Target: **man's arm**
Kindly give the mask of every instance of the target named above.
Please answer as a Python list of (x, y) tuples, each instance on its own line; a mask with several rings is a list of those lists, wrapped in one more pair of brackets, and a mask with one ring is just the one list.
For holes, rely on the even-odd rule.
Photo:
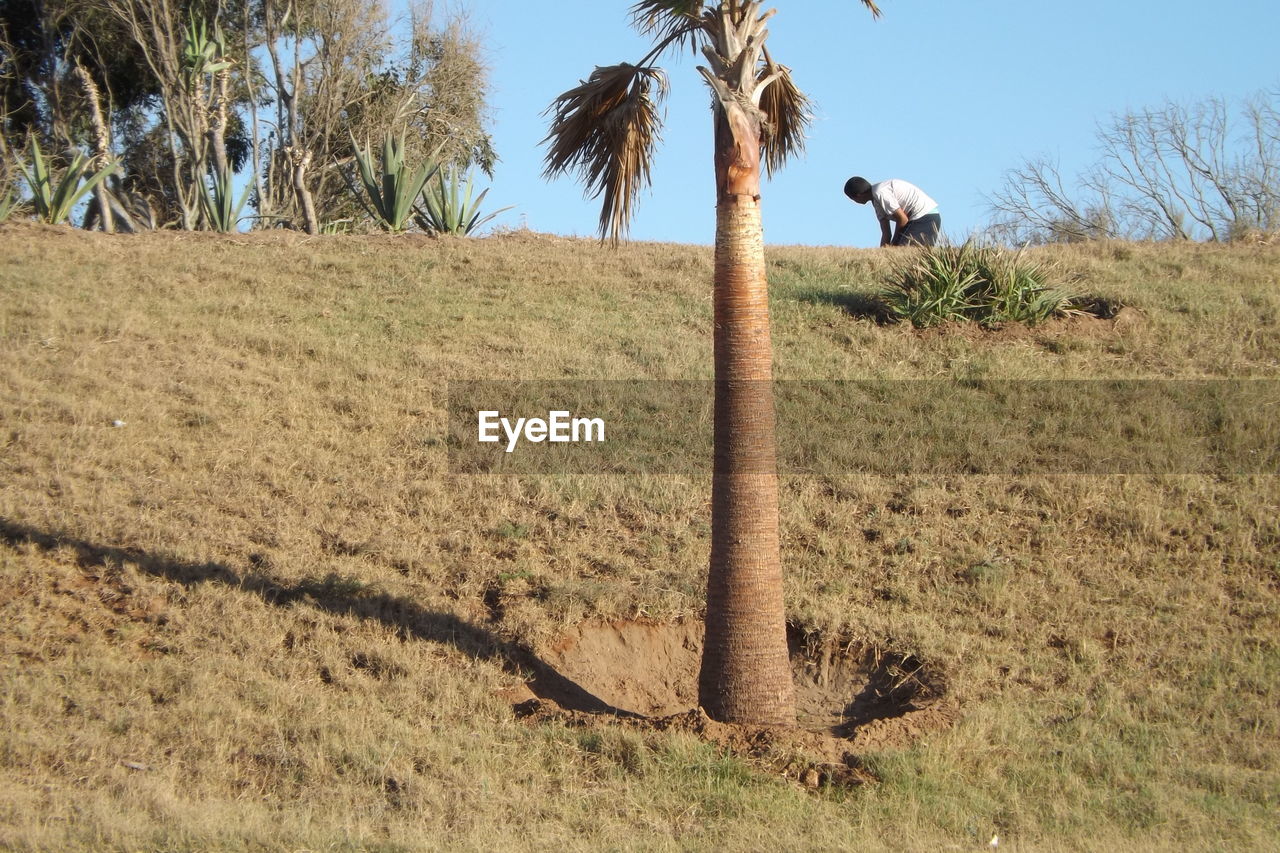
[(889, 219), (881, 219), (879, 221), (882, 233), (880, 245), (882, 247), (890, 245), (892, 241), (892, 237)]
[(895, 245), (899, 244), (899, 238), (902, 234), (908, 223), (909, 219), (903, 208), (899, 207), (893, 211), (890, 217), (896, 226), (895, 234), (891, 240), (888, 235), (889, 231), (889, 220), (882, 221), (883, 241), (881, 245), (891, 244)]

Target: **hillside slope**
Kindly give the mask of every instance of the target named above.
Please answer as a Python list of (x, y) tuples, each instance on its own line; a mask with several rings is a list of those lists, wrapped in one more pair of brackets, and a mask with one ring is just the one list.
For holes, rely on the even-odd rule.
[[(785, 477), (782, 500), (788, 608), (798, 633), (925, 662), (944, 684), (956, 719), (919, 740), (861, 754), (865, 786), (807, 789), (790, 770), (775, 774), (692, 733), (521, 719), (513, 709), (526, 678), (565, 633), (604, 619), (664, 624), (699, 616), (708, 540), (708, 483), (699, 473), (506, 477), (451, 471), (444, 436), (448, 383), (479, 379), (709, 379), (711, 251), (690, 246), (630, 245), (615, 252), (594, 243), (519, 233), (477, 241), (366, 237), (155, 235), (110, 238), (72, 230), (7, 225), (0, 234), (0, 847), (19, 849), (764, 849), (784, 838), (795, 849), (981, 849), (997, 833), (1007, 849), (1272, 849), (1280, 839), (1280, 492), (1273, 469), (1069, 474), (1049, 463), (1029, 472), (961, 474), (922, 469), (887, 475), (835, 469)], [(990, 332), (878, 325), (868, 304), (887, 268), (885, 252), (782, 247), (770, 253), (777, 373), (784, 380), (1280, 379), (1280, 247), (1105, 245), (1041, 250), (1065, 283), (1125, 308), (1117, 316)]]

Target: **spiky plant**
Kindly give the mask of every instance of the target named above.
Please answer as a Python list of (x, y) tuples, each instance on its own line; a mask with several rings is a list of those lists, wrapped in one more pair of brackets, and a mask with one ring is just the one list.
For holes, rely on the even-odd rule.
[(984, 326), (997, 326), (1009, 323), (1039, 324), (1054, 317), (1074, 312), (1075, 299), (1065, 291), (1049, 283), (1050, 273), (1048, 268), (1027, 259), (1021, 251), (1012, 253), (992, 247), (980, 255), (980, 272), (984, 283), (979, 296), (981, 309), (974, 318)]
[(430, 161), (412, 170), (404, 160), (404, 140), (402, 135), (398, 140), (388, 134), (384, 140), (379, 172), (375, 172), (374, 159), (367, 142), (360, 148), (351, 137), (359, 174), (365, 193), (356, 195), (381, 228), (394, 233), (403, 231), (413, 211), (415, 203), (427, 182), (438, 169), (438, 165)]
[(969, 243), (959, 246), (942, 245), (911, 253), (906, 260), (896, 265), (891, 275), (891, 284), (882, 296), (892, 315), (921, 327), (968, 319), (977, 304), (977, 291), (981, 283), (981, 274), (977, 262), (977, 248)]
[(21, 200), (14, 192), (13, 187), (6, 185), (2, 195), (0, 195), (0, 223), (7, 221), (10, 217), (21, 205)]
[(504, 208), (482, 215), (481, 206), (488, 192), (488, 187), (473, 199), (473, 175), (471, 171), (451, 167), (436, 172), (436, 180), (428, 182), (424, 188), (421, 197), (423, 204), (417, 210), (415, 221), (423, 230), (433, 233), (468, 236), (510, 207)]
[[(790, 70), (764, 52), (772, 10), (764, 11), (760, 2), (683, 0), (639, 0), (631, 8), (632, 25), (653, 39), (654, 48), (637, 63), (602, 66), (551, 103), (546, 172), (549, 177), (575, 172), (590, 194), (601, 199), (600, 236), (616, 242), (631, 223), (639, 191), (649, 183), (651, 164), (661, 128), (660, 101), (667, 91), (667, 76), (651, 63), (669, 50), (687, 47), (700, 51), (707, 63), (697, 69), (713, 94), (716, 223), (714, 293), (715, 445), (712, 484), (712, 540), (706, 604), (706, 638), (699, 680), (699, 702), (714, 719), (757, 724), (792, 724), (795, 716), (786, 637), (778, 531), (778, 494), (770, 332), (760, 204), (761, 163), (772, 172), (800, 149), (809, 117), (808, 101), (792, 81)], [(875, 15), (880, 14), (873, 0), (861, 1)]]
[(1075, 311), (1072, 296), (1048, 283), (1049, 274), (1046, 269), (1025, 259), (1021, 252), (1011, 253), (994, 246), (981, 246), (970, 241), (960, 246), (941, 245), (913, 250), (892, 269), (882, 298), (891, 315), (922, 328), (949, 322), (972, 321), (991, 328), (1015, 321), (1032, 325)]
[(91, 168), (92, 158), (80, 151), (76, 151), (71, 161), (60, 177), (55, 179), (50, 164), (45, 158), (37, 140), (31, 140), (31, 165), (20, 164), (20, 170), (33, 195), (32, 203), (38, 218), (47, 224), (61, 224), (69, 218), (76, 205), (100, 183), (116, 171), (118, 167), (113, 162), (97, 170)]
[(225, 37), (220, 27), (216, 25), (213, 35), (209, 34), (206, 22), (202, 19), (194, 19), (183, 29), (182, 62), (182, 75), (189, 89), (194, 89), (205, 75), (215, 75), (232, 67), (232, 63), (226, 59)]
[(230, 233), (236, 231), (251, 188), (247, 184), (237, 200), (234, 194), (233, 177), (230, 173), (212, 170), (200, 196), (201, 205), (207, 222), (213, 230), (223, 233)]

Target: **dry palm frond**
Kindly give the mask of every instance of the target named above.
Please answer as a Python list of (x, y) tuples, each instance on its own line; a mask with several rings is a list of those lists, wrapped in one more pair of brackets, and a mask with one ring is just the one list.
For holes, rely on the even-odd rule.
[(653, 36), (664, 48), (672, 43), (687, 42), (694, 47), (694, 38), (700, 26), (705, 4), (702, 0), (640, 0), (632, 6), (631, 17), (633, 26), (642, 34)]
[(806, 130), (812, 115), (810, 99), (794, 85), (788, 66), (777, 65), (765, 51), (766, 62), (759, 75), (759, 82), (769, 81), (760, 95), (759, 107), (765, 117), (763, 145), (765, 166), (770, 176), (784, 165), (787, 159), (803, 150)]
[(877, 18), (881, 16), (881, 12), (874, 0), (862, 0), (863, 3), (868, 9), (872, 13), (873, 17)]
[(544, 175), (552, 178), (576, 169), (590, 197), (602, 197), (600, 233), (616, 242), (626, 230), (632, 217), (632, 209), (641, 186), (649, 183), (652, 156), (661, 125), (657, 103), (667, 92), (666, 78), (661, 69), (625, 64), (596, 68), (588, 80), (559, 96), (546, 112), (553, 114), (550, 130), (543, 144), (550, 143)]

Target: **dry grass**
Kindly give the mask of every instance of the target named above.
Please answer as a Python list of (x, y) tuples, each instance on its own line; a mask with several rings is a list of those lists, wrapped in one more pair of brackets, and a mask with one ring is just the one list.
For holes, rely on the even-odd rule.
[[(112, 239), (65, 229), (7, 226), (0, 241), (0, 847), (23, 849), (758, 849), (788, 838), (800, 849), (978, 849), (996, 832), (1012, 850), (1272, 849), (1280, 833), (1280, 493), (1274, 476), (872, 476), (839, 470), (786, 480), (783, 511), (789, 607), (795, 621), (915, 654), (944, 668), (964, 714), (956, 727), (912, 748), (870, 756), (881, 783), (851, 792), (805, 793), (681, 735), (593, 734), (516, 722), (500, 691), (516, 682), (519, 652), (590, 616), (670, 618), (700, 612), (707, 543), (707, 483), (691, 476), (491, 478), (448, 473), (443, 440), (445, 381), (484, 378), (707, 378), (710, 374), (710, 251), (694, 247), (596, 244), (519, 233), (481, 241), (167, 235)], [(882, 326), (863, 315), (886, 267), (884, 252), (781, 248), (771, 255), (778, 374), (783, 379), (1280, 377), (1280, 251), (1273, 247), (1101, 245), (1038, 251), (1084, 290), (1133, 307), (1113, 322), (1077, 321), (996, 333)]]

